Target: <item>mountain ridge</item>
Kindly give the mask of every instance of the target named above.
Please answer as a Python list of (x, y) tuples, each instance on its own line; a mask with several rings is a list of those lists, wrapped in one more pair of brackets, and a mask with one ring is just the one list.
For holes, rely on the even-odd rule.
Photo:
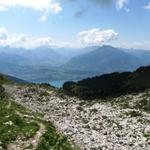
[(98, 71), (98, 70), (104, 73), (108, 72), (119, 71), (132, 70), (137, 68), (138, 66), (143, 65), (143, 62), (135, 56), (130, 55), (130, 54), (123, 51), (121, 49), (115, 48), (111, 46), (103, 46), (96, 49), (91, 52), (75, 57), (63, 66), (65, 68), (67, 68), (72, 69), (70, 68), (81, 70), (91, 70)]
[[(116, 48), (111, 46), (106, 45), (101, 47), (88, 47), (81, 49), (76, 50), (66, 49), (66, 53), (62, 54), (62, 49), (47, 47), (41, 47), (37, 49), (31, 50), (24, 50), (17, 48), (12, 49), (9, 47), (3, 48), (5, 49), (0, 48), (0, 72), (14, 76), (18, 77), (31, 82), (33, 81), (38, 82), (44, 81), (59, 80), (78, 80), (83, 79), (90, 76), (100, 75), (101, 74), (115, 72), (131, 71), (138, 68), (139, 66), (146, 65), (150, 64), (149, 58), (150, 54), (150, 51), (146, 51), (146, 53), (141, 51), (142, 54), (139, 58), (139, 53), (134, 50), (136, 52), (129, 52), (120, 48)], [(76, 54), (70, 54), (73, 50)], [(77, 55), (78, 51), (81, 54)], [(75, 57), (72, 56), (75, 55)]]
[(141, 92), (145, 90), (150, 89), (150, 66), (144, 66), (146, 67), (141, 67), (136, 70), (132, 72), (124, 72), (120, 73), (116, 72), (108, 74), (104, 74), (100, 76), (93, 77), (84, 79), (77, 82), (68, 82), (64, 83), (63, 88), (67, 92), (85, 99), (91, 99), (102, 98), (119, 96), (123, 94)]

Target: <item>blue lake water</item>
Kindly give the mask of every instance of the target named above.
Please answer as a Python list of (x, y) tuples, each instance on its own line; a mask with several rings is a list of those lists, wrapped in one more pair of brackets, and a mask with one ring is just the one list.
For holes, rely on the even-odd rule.
[(64, 80), (57, 80), (53, 81), (50, 81), (49, 84), (55, 87), (60, 88), (61, 88), (66, 81)]
[(48, 83), (53, 86), (58, 88), (62, 88), (63, 84), (68, 81), (72, 81), (76, 82), (79, 80), (52, 80), (54, 81), (46, 80), (41, 80), (39, 81), (32, 81), (35, 83)]
[[(64, 83), (68, 81), (69, 80), (53, 80), (55, 81), (50, 81), (49, 84), (55, 87), (60, 88), (62, 87)], [(78, 80), (74, 81), (76, 80), (73, 81), (76, 82)]]

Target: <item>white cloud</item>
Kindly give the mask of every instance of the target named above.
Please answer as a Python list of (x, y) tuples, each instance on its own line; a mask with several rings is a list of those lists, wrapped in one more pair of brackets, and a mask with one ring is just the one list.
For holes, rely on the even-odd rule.
[[(44, 20), (46, 19), (48, 14), (51, 13), (59, 13), (62, 9), (61, 5), (58, 3), (57, 3), (53, 0), (0, 0), (0, 11), (5, 11), (11, 8), (16, 7), (20, 7), (36, 10), (36, 11), (40, 11), (44, 13), (45, 14), (41, 17), (45, 19), (41, 19)], [(45, 17), (45, 18), (43, 17), (44, 15)]]
[(117, 38), (118, 35), (119, 34), (114, 31), (110, 29), (106, 30), (103, 30), (96, 28), (93, 29), (84, 31), (78, 33), (78, 38), (81, 43), (87, 45), (100, 45), (105, 44), (112, 41), (113, 40)]
[(41, 15), (40, 21), (46, 21), (48, 17), (47, 13), (46, 15), (45, 13), (42, 17)]
[(1, 27), (0, 30), (0, 40), (7, 39), (8, 34), (7, 30), (3, 27)]
[(128, 0), (116, 0), (116, 6), (117, 10), (119, 10), (123, 8), (128, 2)]
[(6, 7), (2, 5), (0, 5), (0, 11), (6, 11)]
[(41, 37), (37, 38), (33, 37), (29, 37), (24, 34), (18, 34), (14, 33), (12, 34), (7, 31), (6, 28), (2, 27), (0, 27), (0, 46), (6, 46), (15, 47), (19, 48), (20, 47), (28, 49), (33, 48), (34, 48), (42, 46), (50, 46), (52, 44), (52, 40), (51, 37)]
[(150, 9), (150, 1), (148, 4), (144, 6), (144, 9)]

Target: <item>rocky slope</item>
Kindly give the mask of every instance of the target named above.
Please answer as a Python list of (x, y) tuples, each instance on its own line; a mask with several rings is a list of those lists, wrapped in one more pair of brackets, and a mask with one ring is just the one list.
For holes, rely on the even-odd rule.
[(35, 112), (39, 112), (43, 114), (45, 120), (53, 122), (57, 129), (65, 134), (70, 140), (74, 142), (82, 148), (80, 149), (91, 150), (142, 150), (150, 150), (150, 113), (148, 110), (149, 106), (150, 92), (149, 90), (144, 92), (137, 95), (127, 95), (112, 99), (108, 100), (104, 100), (86, 101), (80, 100), (74, 97), (69, 97), (54, 89), (42, 87), (38, 85), (28, 86), (9, 85), (5, 85), (6, 92), (11, 96), (11, 100), (16, 102)]
[[(13, 95), (11, 98), (12, 93), (10, 93), (11, 95), (10, 96), (5, 93), (1, 89), (0, 94), (0, 150), (47, 150), (51, 149), (56, 150), (75, 150), (79, 149), (71, 142), (67, 140), (69, 139), (62, 134), (62, 133), (57, 130), (53, 124), (53, 123), (49, 122), (44, 119), (42, 114), (36, 112), (35, 114), (31, 109), (30, 109), (20, 105), (15, 102), (14, 103)], [(7, 84), (7, 88), (8, 86), (12, 87), (12, 84)], [(15, 93), (15, 88), (14, 91)]]

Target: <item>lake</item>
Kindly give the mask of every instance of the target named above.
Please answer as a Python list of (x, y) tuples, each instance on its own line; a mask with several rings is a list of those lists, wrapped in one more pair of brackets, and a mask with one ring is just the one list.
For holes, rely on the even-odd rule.
[[(53, 80), (55, 81), (50, 81), (49, 84), (55, 87), (60, 88), (62, 87), (64, 83), (68, 81), (69, 80)], [(75, 82), (78, 80), (73, 80)]]
[(36, 81), (32, 81), (32, 82), (37, 83), (48, 83), (53, 86), (57, 88), (62, 88), (63, 84), (68, 81), (72, 81), (76, 82), (79, 80), (52, 80), (54, 81), (46, 80), (40, 80)]
[(55, 87), (60, 88), (62, 87), (65, 82), (68, 82), (64, 80), (53, 80), (55, 81), (50, 81), (49, 84)]

